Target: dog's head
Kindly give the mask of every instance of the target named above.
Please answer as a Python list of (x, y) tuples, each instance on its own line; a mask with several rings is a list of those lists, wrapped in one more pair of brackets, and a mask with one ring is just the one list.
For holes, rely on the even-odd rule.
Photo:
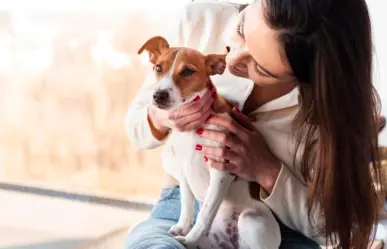
[(149, 52), (149, 60), (154, 66), (154, 72), (157, 80), (157, 84), (153, 96), (153, 103), (158, 107), (162, 109), (173, 109), (180, 105), (192, 100), (197, 96), (205, 91), (210, 83), (210, 75), (223, 74), (226, 67), (225, 58), (226, 54), (214, 54), (204, 55), (198, 51), (193, 49), (182, 47), (170, 47), (167, 41), (163, 37), (157, 36), (150, 39), (138, 50), (138, 55), (145, 51)]

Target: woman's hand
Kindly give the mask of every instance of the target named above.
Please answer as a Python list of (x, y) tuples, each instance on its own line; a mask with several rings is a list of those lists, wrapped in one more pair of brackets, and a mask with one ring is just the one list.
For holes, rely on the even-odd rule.
[(197, 97), (193, 101), (173, 110), (166, 110), (160, 109), (153, 105), (150, 105), (148, 111), (149, 117), (152, 124), (159, 132), (166, 133), (170, 129), (175, 129), (179, 131), (190, 131), (195, 129), (205, 122), (211, 114), (211, 108), (214, 98), (213, 89), (210, 89), (202, 98)]
[[(259, 183), (269, 194), (273, 188), (282, 165), (280, 161), (276, 159), (270, 151), (261, 133), (254, 127), (249, 119), (234, 108), (233, 111), (234, 117), (237, 121), (232, 120), (228, 118), (220, 116), (214, 116), (209, 119), (207, 123), (225, 127), (230, 132), (225, 132), (210, 130), (198, 129), (197, 132), (200, 136), (223, 144), (226, 148), (221, 148), (198, 145), (196, 149), (201, 151), (204, 155), (204, 159), (212, 167), (232, 173), (249, 181), (254, 181)], [(219, 162), (214, 158), (222, 158), (225, 162)]]

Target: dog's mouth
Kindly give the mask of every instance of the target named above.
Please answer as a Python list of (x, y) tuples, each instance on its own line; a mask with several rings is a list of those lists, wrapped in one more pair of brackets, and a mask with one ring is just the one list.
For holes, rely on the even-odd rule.
[(157, 108), (165, 110), (171, 109), (170, 108), (171, 105), (168, 103), (160, 103), (153, 101), (153, 103)]

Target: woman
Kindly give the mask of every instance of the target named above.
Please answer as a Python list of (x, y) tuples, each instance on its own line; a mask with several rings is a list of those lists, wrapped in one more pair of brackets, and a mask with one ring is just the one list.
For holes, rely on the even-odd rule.
[[(277, 217), (281, 227), (283, 249), (300, 248), (317, 248), (326, 242), (338, 244), (344, 248), (366, 248), (372, 235), (372, 229), (378, 218), (378, 203), (368, 166), (370, 162), (378, 173), (377, 130), (377, 100), (372, 84), (372, 52), (370, 20), (365, 0), (261, 0), (253, 3), (243, 10), (231, 4), (214, 2), (192, 4), (188, 6), (181, 20), (175, 45), (195, 47), (204, 53), (221, 53), (227, 44), (232, 49), (227, 57), (228, 68), (232, 75), (227, 74), (212, 79), (220, 94), (231, 100), (246, 103), (243, 113), (248, 113), (252, 122), (236, 110), (234, 114), (243, 126), (225, 120), (217, 116), (209, 117), (212, 98), (207, 96), (176, 113), (162, 111), (151, 105), (152, 79), (144, 84), (128, 113), (126, 126), (129, 136), (134, 143), (143, 148), (152, 148), (163, 144), (171, 128), (186, 130), (197, 129), (198, 135), (226, 144), (228, 150), (204, 147), (199, 151), (210, 166), (231, 172), (248, 180), (257, 182), (261, 187), (260, 193), (262, 201), (268, 205)], [(135, 226), (129, 235), (127, 248), (183, 248), (166, 233), (177, 220), (180, 206), (177, 183), (168, 175), (161, 199), (154, 208), (149, 219)], [(202, 129), (198, 126), (204, 121), (226, 127), (231, 133), (225, 133)], [(221, 155), (228, 163), (222, 164), (210, 159)], [(164, 156), (169, 156), (167, 147)]]

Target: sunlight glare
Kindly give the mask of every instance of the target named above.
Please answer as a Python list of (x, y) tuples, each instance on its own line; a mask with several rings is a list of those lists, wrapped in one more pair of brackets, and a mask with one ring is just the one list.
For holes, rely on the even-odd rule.
[(1, 53), (0, 60), (0, 71), (3, 72), (8, 72), (12, 70), (13, 66), (12, 41), (12, 37), (9, 33), (5, 32), (5, 33), (0, 34), (0, 55)]

